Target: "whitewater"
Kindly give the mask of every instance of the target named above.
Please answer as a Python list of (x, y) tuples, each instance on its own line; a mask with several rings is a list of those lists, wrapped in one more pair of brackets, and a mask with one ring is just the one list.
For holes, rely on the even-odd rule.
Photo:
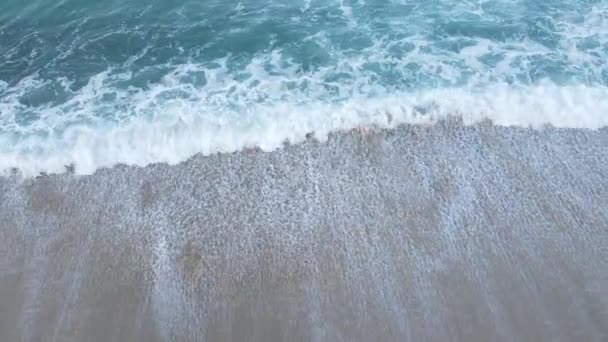
[(385, 1), (294, 1), (186, 2), (178, 5), (163, 1), (148, 3), (138, 1), (116, 2), (102, 6), (92, 2), (64, 1), (50, 5), (38, 0), (25, 7), (12, 0), (0, 4), (0, 170), (6, 175), (17, 172), (27, 176), (71, 170), (78, 174), (90, 174), (99, 168), (122, 164), (143, 166), (162, 161), (173, 165), (199, 153), (206, 155), (255, 148), (269, 151), (306, 140), (310, 135), (323, 142), (331, 132), (362, 128), (393, 128), (403, 124), (431, 124), (450, 117), (461, 118), (466, 125), (487, 121), (500, 126), (598, 129), (608, 125), (608, 7), (607, 1)]

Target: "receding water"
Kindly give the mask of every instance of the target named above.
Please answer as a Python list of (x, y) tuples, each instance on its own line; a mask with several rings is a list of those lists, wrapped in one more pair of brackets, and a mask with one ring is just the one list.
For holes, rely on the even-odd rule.
[(435, 126), (407, 126), (388, 131), (332, 135), (326, 143), (312, 141), (267, 153), (257, 150), (195, 158), (176, 166), (157, 164), (144, 168), (123, 166), (99, 171), (91, 176), (49, 176), (23, 182), (9, 179), (0, 180), (0, 271), (0, 336), (3, 341), (475, 341), (604, 341), (608, 335), (608, 174), (608, 130), (498, 128), (488, 124), (466, 127), (456, 122), (442, 122)]

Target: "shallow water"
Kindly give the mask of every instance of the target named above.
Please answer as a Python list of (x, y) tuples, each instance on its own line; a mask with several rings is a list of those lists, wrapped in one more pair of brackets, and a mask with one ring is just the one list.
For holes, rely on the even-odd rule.
[(57, 175), (25, 180), (0, 179), (0, 340), (7, 341), (230, 341), (368, 341), (373, 340), (410, 341), (605, 341), (608, 337), (608, 130), (545, 128), (541, 130), (499, 127), (486, 123), (466, 127), (455, 119), (432, 126), (407, 125), (397, 129), (333, 134), (325, 144), (312, 140), (269, 153), (253, 150), (193, 158), (179, 165), (154, 164), (145, 168), (121, 166), (100, 170), (90, 176)]
[(547, 341), (608, 341), (608, 0), (370, 0), (176, 1), (4, 0), (0, 2), (0, 341)]

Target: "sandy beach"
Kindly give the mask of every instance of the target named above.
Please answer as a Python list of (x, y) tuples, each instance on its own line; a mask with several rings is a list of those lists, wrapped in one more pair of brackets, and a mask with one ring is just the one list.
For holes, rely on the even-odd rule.
[(0, 341), (608, 341), (608, 129), (510, 128), (484, 123), (468, 127), (453, 119), (430, 126), (403, 126), (395, 130), (368, 130), (332, 134), (327, 142), (311, 141), (266, 153), (255, 149), (230, 154), (200, 155), (178, 165), (157, 164), (144, 167), (119, 166), (87, 176), (65, 174), (26, 179), (0, 178)]

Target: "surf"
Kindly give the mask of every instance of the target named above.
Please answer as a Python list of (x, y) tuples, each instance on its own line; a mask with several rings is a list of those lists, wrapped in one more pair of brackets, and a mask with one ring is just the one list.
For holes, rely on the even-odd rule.
[(114, 8), (66, 1), (43, 10), (38, 1), (23, 9), (5, 2), (4, 9), (13, 11), (11, 17), (0, 17), (0, 84), (0, 171), (6, 174), (16, 169), (24, 175), (64, 172), (66, 164), (77, 174), (92, 174), (96, 169), (121, 164), (142, 166), (159, 162), (176, 164), (196, 154), (228, 153), (252, 147), (268, 151), (304, 141), (311, 134), (322, 142), (329, 133), (363, 127), (394, 128), (401, 124), (430, 124), (453, 115), (469, 125), (486, 119), (496, 125), (541, 128), (545, 126), (596, 129), (607, 125), (608, 37), (608, 3), (597, 1), (578, 6), (562, 3), (528, 5), (522, 1), (466, 3), (444, 0), (432, 2), (387, 3), (375, 1), (309, 1), (304, 4), (244, 1), (237, 5), (220, 2), (172, 4), (163, 1), (145, 6), (135, 0), (117, 4)]

